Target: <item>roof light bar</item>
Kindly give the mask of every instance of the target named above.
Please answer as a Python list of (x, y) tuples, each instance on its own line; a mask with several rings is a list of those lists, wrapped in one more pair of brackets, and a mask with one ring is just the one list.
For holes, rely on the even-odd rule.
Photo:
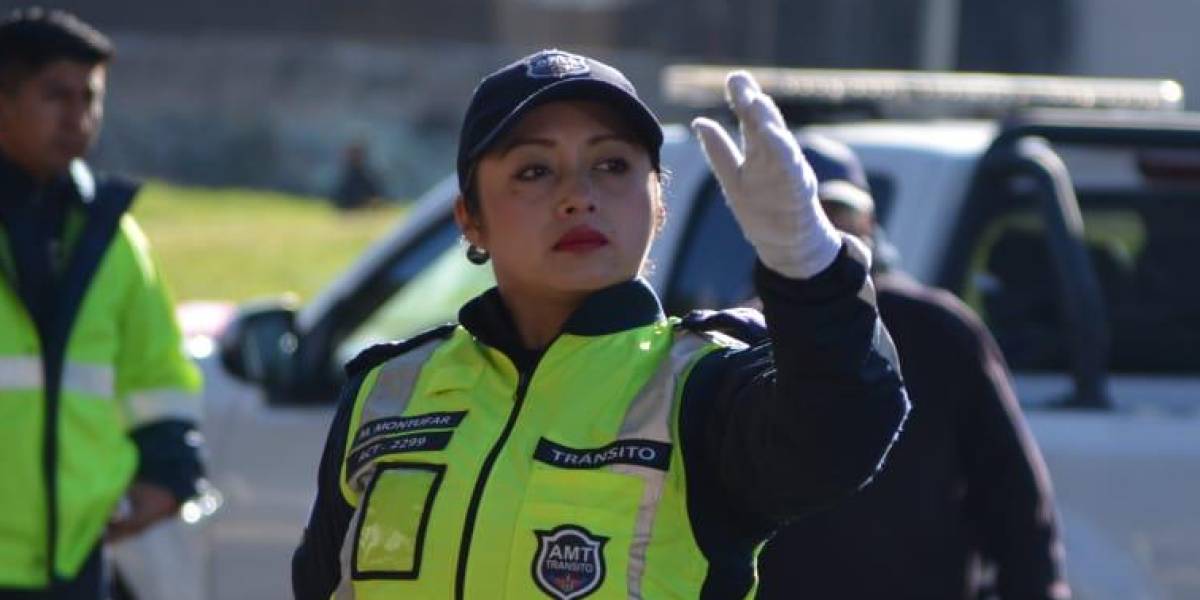
[[(1175, 80), (1097, 78), (979, 73), (810, 69), (745, 67), (768, 93), (781, 102), (829, 106), (869, 104), (879, 106), (928, 108), (932, 104), (944, 110), (956, 108), (979, 112), (992, 112), (1035, 107), (1117, 109), (1148, 111), (1178, 111), (1183, 109), (1183, 87)], [(706, 65), (675, 65), (664, 69), (661, 80), (665, 97), (671, 101), (694, 109), (724, 105), (724, 81), (728, 72), (741, 67)]]

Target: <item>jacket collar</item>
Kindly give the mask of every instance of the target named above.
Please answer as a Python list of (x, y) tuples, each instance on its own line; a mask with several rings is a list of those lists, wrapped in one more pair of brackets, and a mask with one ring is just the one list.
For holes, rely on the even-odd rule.
[[(79, 205), (90, 209), (96, 194), (96, 186), (95, 179), (90, 169), (83, 160), (77, 159), (72, 162), (68, 171), (50, 180), (43, 189), (47, 198), (63, 201), (70, 205)], [(0, 214), (4, 214), (20, 205), (24, 206), (34, 200), (35, 192), (39, 191), (37, 183), (29, 174), (0, 152)]]
[(14, 163), (4, 154), (0, 151), (0, 211), (16, 202), (27, 202), (32, 197), (35, 186), (34, 180), (22, 169)]
[[(651, 324), (665, 319), (658, 297), (644, 279), (637, 278), (594, 291), (566, 321), (561, 333), (582, 336), (601, 336)], [(523, 348), (511, 317), (496, 287), (494, 287), (464, 305), (459, 313), (459, 321), (468, 331), (482, 342), (506, 353), (520, 366), (532, 355), (536, 357), (540, 352)]]

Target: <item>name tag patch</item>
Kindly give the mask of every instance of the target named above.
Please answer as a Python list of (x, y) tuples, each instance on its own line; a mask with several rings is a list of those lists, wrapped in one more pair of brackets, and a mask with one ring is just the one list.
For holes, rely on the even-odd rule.
[(534, 456), (535, 460), (557, 467), (575, 469), (593, 469), (615, 464), (622, 464), (640, 466), (666, 471), (670, 462), (671, 444), (648, 440), (633, 439), (619, 440), (600, 448), (588, 449), (577, 449), (564, 446), (542, 438), (538, 443)]
[(603, 549), (609, 538), (592, 534), (585, 528), (575, 525), (561, 525), (549, 531), (535, 530), (538, 541), (538, 549), (532, 568), (536, 585), (550, 597), (562, 600), (574, 600), (586, 597), (600, 587), (605, 577), (605, 563)]
[(353, 474), (374, 459), (386, 455), (445, 449), (451, 437), (451, 432), (447, 431), (411, 434), (384, 439), (368, 445), (350, 454), (347, 460), (347, 473)]
[(397, 434), (440, 429), (454, 429), (460, 424), (467, 413), (465, 410), (457, 412), (441, 412), (401, 417), (392, 417), (374, 420), (362, 425), (357, 432), (353, 445), (357, 446), (377, 437)]

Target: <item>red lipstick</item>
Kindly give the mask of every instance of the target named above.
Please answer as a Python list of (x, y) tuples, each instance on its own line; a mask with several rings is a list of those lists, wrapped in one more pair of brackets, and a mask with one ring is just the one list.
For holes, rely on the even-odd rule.
[(553, 250), (576, 253), (587, 253), (609, 244), (608, 238), (596, 230), (585, 225), (579, 225), (568, 230), (553, 246)]

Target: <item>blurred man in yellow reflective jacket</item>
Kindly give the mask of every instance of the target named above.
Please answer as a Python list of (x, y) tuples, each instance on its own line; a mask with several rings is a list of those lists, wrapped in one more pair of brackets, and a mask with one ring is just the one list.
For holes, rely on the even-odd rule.
[(185, 357), (171, 302), (140, 230), (127, 212), (137, 187), (123, 180), (94, 176), (81, 159), (99, 132), (111, 44), (102, 34), (67, 13), (29, 9), (17, 11), (0, 23), (0, 597), (102, 598), (102, 543), (136, 533), (177, 510), (179, 503), (192, 495), (201, 472), (194, 429), (199, 407), (200, 374)]

